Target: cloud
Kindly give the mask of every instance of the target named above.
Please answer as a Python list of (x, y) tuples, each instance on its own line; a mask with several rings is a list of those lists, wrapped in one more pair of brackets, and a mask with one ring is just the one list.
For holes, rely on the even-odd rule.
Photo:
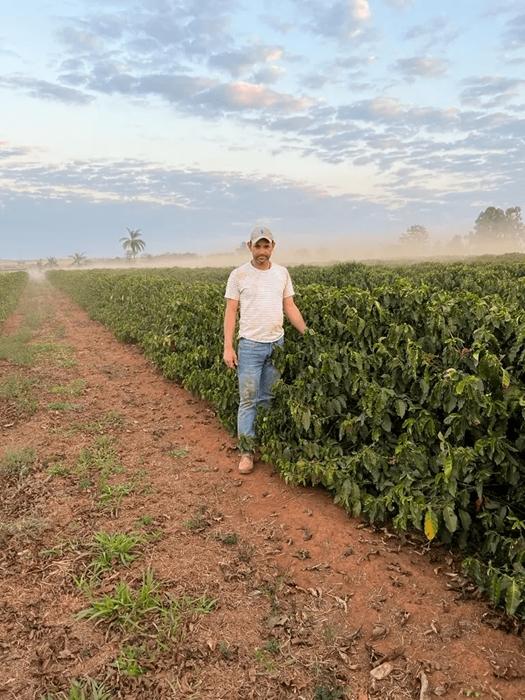
[(412, 82), (419, 78), (439, 78), (446, 74), (448, 64), (445, 60), (430, 57), (420, 56), (410, 57), (412, 58), (400, 59), (394, 64), (394, 69), (402, 75), (405, 80)]
[(449, 18), (441, 16), (436, 16), (421, 24), (415, 25), (404, 34), (405, 40), (424, 40), (425, 50), (438, 45), (448, 45), (460, 35), (459, 29), (453, 25)]
[(507, 21), (505, 30), (502, 37), (503, 44), (503, 48), (509, 50), (519, 50), (525, 48), (525, 12), (512, 18)]
[(393, 7), (403, 9), (413, 4), (414, 0), (385, 0), (387, 4)]
[(358, 37), (363, 32), (363, 26), (371, 17), (371, 12), (368, 0), (338, 0), (328, 3), (320, 3), (315, 0), (295, 0), (302, 15), (307, 15), (306, 27), (316, 34), (320, 34), (326, 37), (341, 40)]
[(491, 76), (483, 76), (481, 77), (472, 77), (464, 80), (463, 84), (467, 86), (462, 91), (460, 96), (463, 103), (478, 106), (482, 106), (486, 108), (497, 107), (507, 103), (517, 97), (525, 86), (525, 80)]
[(61, 102), (72, 105), (84, 105), (93, 101), (94, 97), (79, 90), (69, 87), (43, 80), (16, 75), (0, 78), (0, 87), (9, 88), (19, 90), (32, 97), (36, 98)]
[(117, 161), (85, 160), (55, 165), (15, 164), (3, 171), (1, 204), (5, 226), (20, 233), (3, 248), (3, 255), (16, 258), (71, 254), (74, 249), (84, 249), (90, 255), (123, 255), (118, 240), (127, 225), (143, 229), (149, 252), (192, 250), (198, 252), (226, 247), (229, 240), (235, 248), (257, 220), (266, 220), (288, 240), (302, 240), (321, 231), (332, 234), (348, 232), (348, 211), (355, 210), (352, 225), (356, 227), (383, 219), (383, 206), (358, 196), (329, 194), (326, 190), (287, 178), (229, 172), (164, 167), (152, 162), (133, 160)]
[(283, 52), (282, 48), (259, 45), (254, 45), (235, 50), (211, 55), (208, 61), (208, 65), (213, 68), (217, 68), (226, 71), (234, 78), (238, 78), (246, 74), (255, 67), (261, 64), (273, 63), (280, 60), (283, 56)]

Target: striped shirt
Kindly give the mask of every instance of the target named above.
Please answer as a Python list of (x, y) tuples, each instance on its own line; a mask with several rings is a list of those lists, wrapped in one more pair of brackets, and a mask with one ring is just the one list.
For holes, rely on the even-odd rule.
[(238, 337), (260, 342), (274, 342), (283, 336), (283, 299), (294, 295), (292, 282), (288, 270), (283, 266), (273, 263), (269, 269), (263, 270), (258, 269), (249, 262), (231, 271), (228, 279), (225, 295), (226, 299), (240, 300), (240, 320)]

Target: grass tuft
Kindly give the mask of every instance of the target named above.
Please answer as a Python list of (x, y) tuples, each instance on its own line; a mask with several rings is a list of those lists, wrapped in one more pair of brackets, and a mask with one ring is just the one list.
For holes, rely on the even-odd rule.
[(0, 479), (10, 481), (19, 480), (28, 475), (36, 460), (36, 454), (33, 448), (26, 447), (21, 449), (7, 450), (0, 459)]

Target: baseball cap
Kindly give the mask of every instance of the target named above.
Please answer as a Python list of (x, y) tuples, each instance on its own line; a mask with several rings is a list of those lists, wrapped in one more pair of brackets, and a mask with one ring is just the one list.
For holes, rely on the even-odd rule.
[(271, 242), (273, 242), (274, 238), (272, 233), (269, 228), (262, 226), (256, 226), (252, 231), (250, 237), (250, 241), (253, 245), (262, 239), (266, 239)]

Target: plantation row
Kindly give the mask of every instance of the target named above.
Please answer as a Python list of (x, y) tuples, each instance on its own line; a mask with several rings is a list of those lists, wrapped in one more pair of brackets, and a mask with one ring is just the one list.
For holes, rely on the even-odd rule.
[[(488, 256), (480, 258), (475, 258), (476, 262), (432, 263), (390, 265), (382, 264), (373, 265), (362, 263), (343, 263), (325, 267), (301, 265), (292, 268), (293, 281), (297, 284), (325, 284), (332, 287), (344, 287), (350, 285), (371, 291), (377, 288), (395, 284), (402, 278), (419, 285), (424, 284), (443, 291), (468, 291), (481, 295), (498, 294), (503, 301), (525, 305), (525, 255), (513, 254), (495, 259)], [(225, 284), (231, 268), (170, 268), (159, 270), (144, 270), (140, 273), (153, 278), (165, 277), (183, 282), (221, 282)], [(126, 273), (133, 275), (136, 271)]]
[[(348, 281), (354, 282), (353, 269), (361, 287), (342, 285), (342, 267), (317, 269), (325, 284), (297, 284), (297, 302), (312, 330), (302, 338), (289, 328), (284, 349), (275, 355), (281, 375), (272, 411), (260, 418), (260, 432), (264, 458), (274, 463), (288, 482), (324, 485), (348, 511), (379, 523), (390, 518), (398, 529), (423, 529), (429, 539), (437, 538), (463, 548), (465, 569), (496, 604), (503, 604), (509, 614), (525, 615), (525, 435), (521, 432), (525, 413), (525, 314), (522, 310), (519, 264), (506, 263), (485, 268), (467, 264), (455, 290), (438, 288), (438, 267), (447, 287), (451, 287), (458, 266), (417, 266), (407, 269), (413, 278), (400, 277), (401, 268), (346, 266)], [(121, 340), (138, 343), (166, 375), (213, 403), (225, 425), (234, 429), (237, 401), (236, 377), (222, 363), (223, 282), (182, 281), (166, 272), (55, 272), (49, 273), (52, 282), (66, 291), (94, 317), (110, 327)], [(383, 283), (371, 289), (363, 288), (361, 275), (376, 276)], [(471, 287), (486, 288), (487, 297), (461, 288), (466, 279)], [(429, 273), (433, 282), (417, 279)], [(332, 271), (336, 285), (327, 285)]]
[(15, 307), (21, 292), (27, 281), (27, 274), (24, 272), (10, 272), (6, 273), (0, 273), (0, 324), (4, 321), (9, 314)]

